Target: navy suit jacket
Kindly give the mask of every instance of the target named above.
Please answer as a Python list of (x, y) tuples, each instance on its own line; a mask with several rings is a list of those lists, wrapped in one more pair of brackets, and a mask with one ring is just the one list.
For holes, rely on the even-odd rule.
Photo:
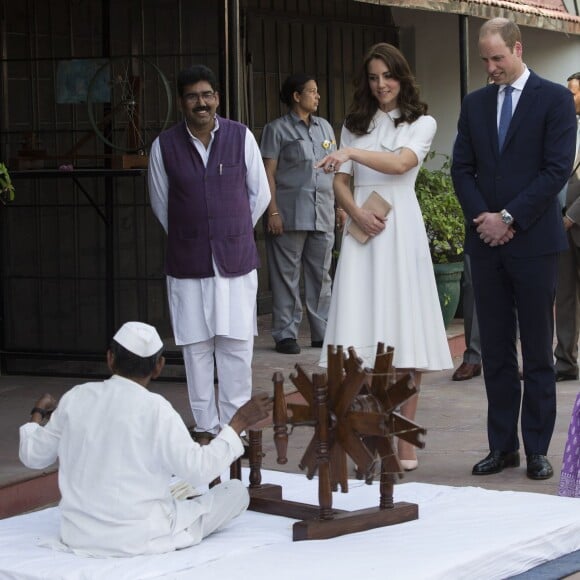
[(498, 212), (505, 208), (515, 219), (516, 236), (505, 245), (492, 248), (483, 242), (472, 225), (466, 228), (466, 250), (468, 254), (482, 257), (500, 249), (515, 257), (529, 257), (558, 252), (568, 247), (562, 223), (561, 209), (557, 196), (569, 177), (574, 159), (577, 124), (572, 93), (564, 87), (543, 79), (531, 72), (519, 100), (508, 130), (503, 150), (499, 151), (497, 131), (497, 101), (498, 85), (488, 85), (466, 96), (462, 104), (458, 127), (458, 133), (453, 152), (452, 174), (455, 190), (462, 207), (468, 224), (482, 212)]

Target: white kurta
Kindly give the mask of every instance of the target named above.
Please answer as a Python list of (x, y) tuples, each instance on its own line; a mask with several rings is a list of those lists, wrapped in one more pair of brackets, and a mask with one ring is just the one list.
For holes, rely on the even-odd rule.
[[(176, 345), (183, 345), (204, 341), (218, 335), (241, 340), (247, 340), (257, 333), (256, 310), (257, 274), (255, 270), (243, 276), (227, 278), (221, 276), (214, 262), (215, 276), (201, 279), (179, 279), (167, 275), (168, 298)], [(253, 225), (255, 225), (270, 203), (270, 191), (259, 148), (252, 133), (247, 129), (245, 143), (246, 180)], [(160, 150), (159, 139), (155, 139), (151, 149), (148, 176), (149, 190), (153, 212), (167, 233), (168, 180)], [(215, 132), (220, 129), (217, 119), (208, 149), (188, 131), (191, 139), (206, 166), (214, 139)]]
[(393, 120), (400, 115), (397, 109), (389, 114), (379, 110), (375, 115), (371, 132), (358, 138), (344, 127), (341, 136), (341, 147), (354, 147), (365, 150), (394, 152), (401, 148), (408, 148), (416, 154), (420, 164), (402, 175), (387, 175), (355, 162), (344, 163), (339, 171), (354, 174), (354, 199), (360, 207), (374, 189), (393, 206), (384, 231), (363, 245), (347, 234), (343, 239), (334, 284), (326, 334), (322, 351), (321, 364), (326, 366), (327, 344), (355, 347), (357, 353), (368, 367), (373, 367), (377, 343), (382, 342), (395, 348), (394, 365), (400, 368), (414, 368), (424, 370), (439, 370), (453, 367), (440, 307), (425, 228), (414, 187), (419, 168), (429, 149), (436, 130), (436, 122), (431, 116), (421, 116), (413, 124), (402, 123), (396, 128)]
[[(59, 459), (59, 486), (61, 493), (61, 538), (63, 543), (78, 554), (96, 556), (121, 556), (167, 552), (183, 546), (183, 539), (175, 536), (212, 510), (212, 498), (210, 494), (188, 501), (176, 501), (170, 494), (169, 483), (172, 473), (195, 486), (206, 484), (223, 472), (243, 451), (243, 446), (237, 434), (228, 425), (209, 445), (201, 447), (193, 442), (183, 421), (167, 400), (128, 379), (115, 375), (108, 380), (80, 385), (67, 392), (60, 400), (58, 407), (45, 427), (31, 422), (20, 426), (20, 459), (28, 468), (43, 469)], [(196, 538), (194, 525), (191, 545), (201, 541), (201, 530)]]

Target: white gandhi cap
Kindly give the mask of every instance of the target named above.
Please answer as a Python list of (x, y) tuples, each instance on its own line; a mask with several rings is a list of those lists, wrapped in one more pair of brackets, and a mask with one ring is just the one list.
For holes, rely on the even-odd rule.
[(157, 353), (163, 348), (163, 344), (155, 328), (153, 326), (140, 322), (133, 321), (125, 323), (112, 338), (127, 350), (143, 358), (149, 357)]

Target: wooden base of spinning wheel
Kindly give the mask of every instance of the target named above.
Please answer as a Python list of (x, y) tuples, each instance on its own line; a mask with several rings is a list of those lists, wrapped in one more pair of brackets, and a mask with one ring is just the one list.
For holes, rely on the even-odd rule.
[(293, 541), (328, 539), (348, 534), (401, 523), (418, 519), (418, 505), (405, 502), (399, 502), (390, 507), (385, 508), (375, 507), (352, 511), (331, 509), (330, 519), (321, 519), (319, 506), (286, 500), (282, 499), (282, 486), (266, 484), (256, 488), (250, 488), (250, 510), (273, 515), (277, 515), (302, 520), (293, 524)]

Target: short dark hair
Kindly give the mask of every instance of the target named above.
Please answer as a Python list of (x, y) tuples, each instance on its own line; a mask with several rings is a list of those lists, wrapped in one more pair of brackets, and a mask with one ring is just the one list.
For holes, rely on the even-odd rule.
[(280, 100), (289, 107), (291, 107), (293, 103), (292, 97), (295, 92), (301, 93), (304, 89), (305, 84), (311, 80), (315, 80), (314, 76), (299, 72), (288, 76), (285, 80), (281, 88), (280, 95)]
[(491, 34), (499, 34), (502, 38), (509, 49), (513, 52), (516, 42), (522, 42), (522, 37), (520, 29), (516, 23), (506, 18), (496, 17), (485, 22), (480, 28), (479, 37), (480, 41), (485, 36)]
[(218, 87), (216, 77), (213, 71), (205, 65), (195, 65), (183, 70), (178, 74), (177, 85), (179, 96), (182, 97), (184, 89), (187, 85), (195, 84), (201, 81), (207, 81), (211, 86), (213, 91), (217, 91)]
[(580, 72), (576, 72), (568, 77), (567, 80), (567, 81), (578, 80), (580, 83)]
[(119, 344), (116, 340), (112, 339), (109, 347), (113, 357), (112, 369), (114, 373), (129, 378), (145, 378), (151, 375), (157, 363), (163, 352), (163, 348), (149, 357), (140, 357)]

